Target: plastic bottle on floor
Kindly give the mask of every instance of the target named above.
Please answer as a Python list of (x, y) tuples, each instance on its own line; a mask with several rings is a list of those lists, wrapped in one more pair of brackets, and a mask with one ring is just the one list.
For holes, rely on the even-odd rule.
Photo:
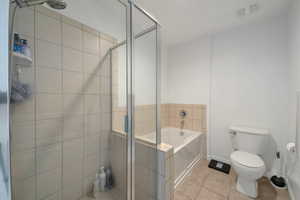
[(105, 169), (106, 168), (102, 167), (100, 169), (99, 177), (100, 181), (100, 185), (99, 190), (102, 192), (106, 191), (106, 176)]
[(100, 180), (99, 173), (97, 173), (93, 184), (93, 197), (96, 198), (98, 197), (100, 189)]

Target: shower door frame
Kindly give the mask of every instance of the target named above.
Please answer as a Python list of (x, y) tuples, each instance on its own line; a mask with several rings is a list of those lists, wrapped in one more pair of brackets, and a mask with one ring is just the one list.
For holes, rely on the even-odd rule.
[[(135, 82), (133, 77), (134, 77), (135, 68), (134, 63), (134, 43), (135, 37), (133, 29), (133, 13), (135, 8), (142, 13), (148, 18), (155, 24), (156, 44), (156, 106), (156, 146), (160, 145), (161, 141), (161, 135), (160, 112), (161, 90), (160, 86), (161, 82), (161, 70), (160, 72), (161, 64), (161, 26), (157, 20), (151, 15), (139, 6), (136, 4), (134, 0), (118, 0), (126, 6), (126, 39), (127, 43), (126, 50), (127, 58), (126, 68), (127, 78), (126, 82), (127, 108), (127, 115), (128, 119), (127, 124), (128, 131), (127, 132), (127, 150), (126, 154), (127, 156), (126, 160), (127, 184), (127, 189), (126, 200), (135, 200), (135, 141), (135, 132), (134, 128), (135, 116), (134, 117), (135, 109), (135, 95), (134, 86)], [(159, 165), (159, 160), (156, 155), (156, 167), (160, 166)], [(155, 177), (156, 184), (158, 187), (158, 176)], [(156, 188), (156, 199), (158, 199), (158, 192), (158, 188)]]
[(11, 185), (10, 162), (10, 134), (9, 136), (10, 131), (9, 124), (10, 123), (9, 104), (9, 52), (9, 0), (0, 0), (0, 28), (2, 32), (0, 36), (0, 45), (2, 52), (0, 55), (0, 61), (1, 59), (0, 66), (0, 199), (5, 198), (11, 200)]

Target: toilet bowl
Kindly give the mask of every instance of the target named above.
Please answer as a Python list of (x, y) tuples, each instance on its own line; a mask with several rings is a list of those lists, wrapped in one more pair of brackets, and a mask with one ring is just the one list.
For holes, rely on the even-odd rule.
[(250, 153), (243, 151), (235, 151), (231, 153), (230, 157), (232, 165), (237, 174), (237, 182), (236, 187), (238, 191), (244, 194), (253, 198), (257, 198), (257, 180), (262, 177), (266, 170), (265, 164), (261, 157), (255, 154)]

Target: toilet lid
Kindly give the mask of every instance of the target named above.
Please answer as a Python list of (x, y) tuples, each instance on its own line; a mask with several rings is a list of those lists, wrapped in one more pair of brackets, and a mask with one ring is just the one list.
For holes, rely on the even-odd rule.
[(264, 161), (257, 155), (246, 152), (240, 151), (236, 151), (231, 154), (231, 159), (236, 162), (247, 167), (257, 168), (260, 167), (264, 166)]

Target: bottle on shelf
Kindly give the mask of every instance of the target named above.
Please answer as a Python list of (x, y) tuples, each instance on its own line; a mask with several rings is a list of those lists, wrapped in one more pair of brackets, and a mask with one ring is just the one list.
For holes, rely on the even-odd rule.
[(15, 33), (14, 35), (14, 39), (13, 50), (15, 52), (20, 52), (20, 46), (21, 48), (20, 41), (21, 43), (20, 39), (21, 41), (19, 34)]
[(30, 45), (29, 47), (27, 40), (24, 39), (23, 42), (22, 53), (26, 56), (30, 58), (31, 58), (32, 54), (31, 53)]

